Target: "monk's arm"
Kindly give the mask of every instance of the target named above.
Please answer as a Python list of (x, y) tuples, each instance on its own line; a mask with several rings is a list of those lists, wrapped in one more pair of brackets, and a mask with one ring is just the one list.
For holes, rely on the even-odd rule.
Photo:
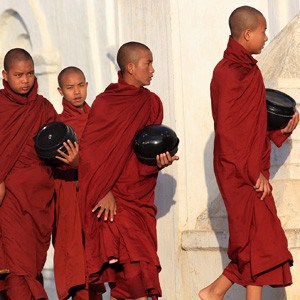
[(292, 133), (297, 126), (299, 122), (299, 114), (300, 113), (296, 112), (293, 117), (289, 122), (285, 128), (277, 130), (269, 131), (269, 136), (270, 140), (274, 142), (274, 143), (277, 147), (281, 147), (282, 145), (285, 141)]
[[(221, 75), (218, 71), (215, 79), (212, 81), (211, 86), (212, 110), (214, 119), (215, 141), (215, 157), (220, 161), (220, 165), (229, 167), (234, 165), (235, 175), (248, 185), (255, 186), (262, 170), (259, 149), (253, 141), (256, 141), (256, 135), (257, 131), (253, 129), (255, 125), (252, 121), (254, 120), (252, 112), (247, 104), (248, 98), (241, 97), (241, 93), (236, 92), (241, 90), (238, 71), (225, 70)], [(243, 105), (240, 103), (247, 103)], [(255, 147), (253, 150), (253, 143)]]
[(255, 185), (254, 186), (255, 191), (258, 192), (262, 193), (261, 197), (259, 198), (262, 200), (264, 200), (265, 197), (271, 193), (271, 187), (269, 183), (269, 180), (261, 173), (260, 173)]
[(5, 196), (5, 184), (3, 180), (0, 184), (0, 207), (1, 205), (3, 200)]
[(114, 217), (116, 214), (116, 202), (114, 197), (111, 191), (109, 191), (97, 204), (93, 209), (92, 211), (93, 213), (99, 209), (98, 213), (97, 214), (97, 219), (98, 217), (99, 219), (104, 212), (104, 221), (107, 221), (108, 219), (109, 214), (110, 216), (110, 221), (113, 222), (114, 218)]
[(174, 156), (171, 157), (170, 153), (168, 152), (157, 155), (156, 158), (157, 166), (160, 170), (172, 164), (175, 160), (179, 160), (179, 157), (174, 155)]
[(79, 153), (79, 147), (77, 142), (74, 143), (74, 144), (69, 140), (68, 139), (67, 143), (63, 143), (67, 151), (67, 153), (62, 152), (64, 151), (58, 150), (58, 153), (61, 155), (55, 157), (67, 165), (72, 167), (74, 168), (78, 168), (79, 164), (79, 156), (78, 151)]

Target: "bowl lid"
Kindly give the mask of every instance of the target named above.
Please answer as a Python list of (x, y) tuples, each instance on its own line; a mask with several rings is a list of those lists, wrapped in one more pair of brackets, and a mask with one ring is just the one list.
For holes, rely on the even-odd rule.
[(35, 145), (37, 149), (42, 150), (47, 150), (56, 149), (60, 147), (66, 140), (68, 137), (69, 133), (69, 129), (67, 125), (62, 122), (53, 122), (48, 124), (47, 124), (39, 130), (38, 134), (35, 138)]
[(271, 105), (276, 107), (289, 108), (293, 108), (296, 106), (296, 102), (293, 98), (286, 94), (280, 91), (272, 89), (267, 88), (266, 91), (266, 100), (268, 105)]
[(175, 132), (170, 128), (164, 125), (156, 124), (150, 125), (145, 127), (139, 131), (137, 133), (134, 139), (133, 147), (138, 157), (142, 157), (152, 159), (150, 158), (155, 158), (157, 154), (163, 153), (167, 151), (171, 152), (170, 151), (178, 147), (179, 140)]

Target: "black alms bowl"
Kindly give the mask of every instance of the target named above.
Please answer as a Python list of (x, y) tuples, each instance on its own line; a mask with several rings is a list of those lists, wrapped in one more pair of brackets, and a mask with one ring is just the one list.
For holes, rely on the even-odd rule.
[(170, 128), (164, 125), (155, 124), (147, 126), (137, 132), (134, 139), (133, 148), (139, 160), (143, 163), (149, 165), (157, 165), (156, 156), (162, 153), (169, 152), (171, 156), (174, 156), (178, 150), (179, 140), (175, 132)]
[(267, 117), (268, 116), (267, 130), (275, 130), (284, 128), (288, 123), (293, 116), (296, 110), (296, 103), (294, 99), (288, 95), (280, 91), (272, 89), (266, 88)]
[(37, 153), (39, 157), (47, 163), (53, 165), (61, 163), (61, 161), (54, 157), (60, 154), (56, 151), (60, 150), (66, 153), (67, 151), (63, 144), (65, 141), (66, 143), (68, 139), (74, 143), (75, 141), (78, 142), (77, 137), (72, 127), (62, 122), (53, 122), (45, 125), (40, 129), (35, 138), (35, 148)]

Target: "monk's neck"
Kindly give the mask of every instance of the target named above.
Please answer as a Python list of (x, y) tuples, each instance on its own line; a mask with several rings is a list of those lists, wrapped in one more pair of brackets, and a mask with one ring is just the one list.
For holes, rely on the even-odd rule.
[(124, 74), (123, 77), (124, 82), (128, 84), (129, 85), (135, 86), (136, 88), (140, 88), (143, 86), (139, 84), (141, 83), (137, 83), (135, 79), (129, 74)]

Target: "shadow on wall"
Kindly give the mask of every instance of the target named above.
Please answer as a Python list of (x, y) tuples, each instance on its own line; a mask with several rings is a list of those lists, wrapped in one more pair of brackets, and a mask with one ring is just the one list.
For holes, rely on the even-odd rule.
[(113, 53), (117, 52), (118, 51), (113, 51), (113, 50), (111, 51), (106, 53), (106, 56), (108, 59), (113, 65), (116, 72), (120, 71), (119, 70), (119, 69), (116, 58), (117, 55), (115, 53), (115, 57)]
[(271, 159), (270, 178), (271, 179), (273, 179), (280, 168), (286, 161), (291, 151), (292, 147), (292, 140), (286, 140), (283, 145), (279, 148), (274, 144), (272, 142)]
[[(212, 231), (220, 233), (228, 232), (228, 227), (226, 210), (217, 185), (213, 168), (213, 151), (214, 137), (214, 133), (212, 133), (209, 138), (206, 145), (204, 153), (204, 164), (205, 178), (207, 189), (208, 195), (207, 206), (207, 210), (202, 213), (197, 219), (197, 223), (196, 225), (197, 229)], [(219, 244), (222, 249), (228, 245), (222, 245), (221, 240)]]
[[(207, 210), (200, 215), (197, 220), (197, 228), (202, 228), (206, 230), (212, 230), (215, 234), (218, 241), (219, 247), (221, 251), (227, 250), (227, 244), (228, 243), (224, 244), (224, 239), (220, 233), (228, 233), (228, 226), (227, 215), (225, 207), (217, 185), (213, 168), (213, 157), (214, 137), (214, 133), (212, 133), (209, 138), (205, 148), (204, 155), (204, 163), (205, 177), (207, 188), (208, 193)], [(228, 263), (228, 259), (226, 255), (222, 255), (222, 265), (224, 269)]]
[(157, 206), (158, 210), (157, 215), (157, 219), (158, 219), (166, 215), (170, 210), (172, 206), (176, 203), (174, 199), (173, 199), (175, 194), (177, 182), (176, 181), (173, 177), (168, 174), (162, 173), (160, 172), (159, 174), (157, 183), (155, 191), (156, 196), (155, 199), (155, 205)]
[[(197, 222), (196, 229), (205, 230), (211, 230), (214, 232), (220, 248), (215, 250), (219, 251), (222, 259), (222, 266), (223, 270), (227, 265), (229, 261), (226, 251), (227, 251), (227, 244), (224, 243), (224, 233), (228, 234), (228, 226), (227, 215), (225, 207), (216, 182), (213, 170), (213, 154), (214, 134), (213, 132), (210, 136), (205, 148), (204, 157), (205, 178), (208, 192), (207, 210), (205, 211), (198, 217)], [(276, 288), (276, 289), (266, 286), (263, 290), (263, 299), (277, 299), (283, 300), (287, 299), (285, 288)], [(223, 299), (239, 299), (245, 297), (245, 290), (242, 286), (234, 285), (227, 293)], [(276, 148), (276, 151), (283, 151), (279, 154), (281, 158), (280, 163), (281, 166), (289, 155), (289, 147), (280, 149)], [(273, 171), (276, 173), (280, 166)], [(216, 277), (221, 274), (216, 274)]]

